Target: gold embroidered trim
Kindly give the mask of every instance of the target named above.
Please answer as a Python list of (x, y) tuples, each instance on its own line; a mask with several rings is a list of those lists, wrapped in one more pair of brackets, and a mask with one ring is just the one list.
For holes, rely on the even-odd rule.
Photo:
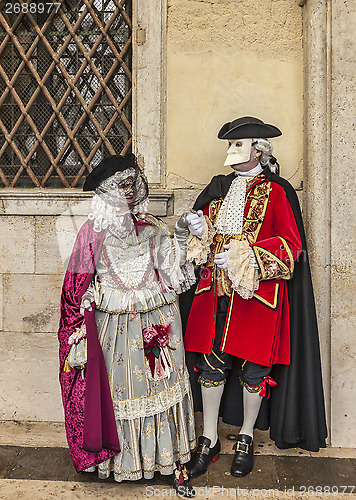
[[(274, 254), (270, 251), (256, 245), (252, 246), (258, 264), (260, 269), (261, 275), (261, 279), (284, 279), (288, 280), (291, 276), (291, 271), (289, 267), (280, 259)], [(271, 258), (271, 265), (273, 262), (280, 267), (280, 273), (276, 275), (272, 274), (273, 275), (268, 275), (266, 263), (263, 262), (262, 258), (263, 254)]]
[(276, 283), (275, 287), (273, 303), (270, 302), (260, 295), (256, 293), (254, 293), (254, 298), (261, 302), (270, 308), (274, 310), (277, 308), (278, 304), (279, 284), (280, 283)]
[(209, 205), (209, 219), (210, 219), (212, 223), (214, 223), (217, 216), (220, 208), (223, 201), (223, 198), (219, 198), (221, 199), (212, 200)]
[(230, 301), (229, 308), (227, 315), (227, 318), (224, 331), (224, 336), (222, 342), (221, 348), (222, 349), (220, 349), (223, 353), (226, 342), (227, 335), (231, 319), (232, 310), (235, 292), (235, 290), (232, 290), (232, 293)]
[(106, 309), (99, 306), (96, 307), (96, 310), (110, 314), (114, 315), (129, 314), (146, 313), (154, 310), (164, 306), (172, 304), (177, 301), (177, 298), (174, 298), (173, 300), (162, 303), (163, 304), (156, 305), (150, 308), (141, 310), (135, 310), (137, 311), (132, 310), (116, 311), (111, 311)]
[[(220, 270), (221, 272), (220, 276), (221, 280), (221, 283), (220, 283), (223, 295), (231, 296), (232, 288), (232, 283), (229, 277), (228, 272), (227, 270)], [(219, 292), (218, 295), (219, 297)]]
[(290, 260), (290, 273), (292, 274), (294, 270), (294, 257), (289, 245), (283, 237), (279, 236), (278, 236), (284, 245), (287, 252), (288, 256)]
[(203, 386), (208, 388), (215, 387), (222, 385), (223, 385), (226, 383), (226, 379), (224, 379), (220, 381), (216, 381), (210, 380), (205, 378), (200, 375), (198, 378), (198, 383)]
[(271, 181), (257, 183), (252, 189), (253, 190), (252, 194), (248, 194), (247, 199), (251, 199), (251, 203), (247, 215), (244, 219), (244, 223), (242, 233), (248, 237), (250, 244), (256, 242), (259, 233), (267, 210), (271, 187)]

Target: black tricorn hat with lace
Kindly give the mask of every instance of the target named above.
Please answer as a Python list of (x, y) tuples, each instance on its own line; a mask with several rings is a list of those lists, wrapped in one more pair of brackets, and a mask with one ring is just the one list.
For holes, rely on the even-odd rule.
[(86, 178), (83, 187), (83, 191), (94, 191), (100, 184), (103, 181), (114, 175), (115, 173), (120, 172), (132, 167), (138, 167), (137, 164), (135, 155), (132, 153), (130, 153), (125, 156), (119, 155), (112, 155), (105, 158), (98, 164)]
[(280, 136), (282, 133), (278, 128), (272, 125), (264, 123), (263, 121), (253, 117), (246, 116), (234, 120), (234, 121), (225, 123), (218, 133), (218, 138), (227, 140), (255, 138), (271, 138)]

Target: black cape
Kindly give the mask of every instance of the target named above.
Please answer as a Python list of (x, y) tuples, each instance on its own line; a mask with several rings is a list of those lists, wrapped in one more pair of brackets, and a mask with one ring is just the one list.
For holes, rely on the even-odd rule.
[[(257, 428), (263, 430), (270, 429), (270, 436), (279, 448), (299, 447), (311, 451), (318, 451), (320, 447), (325, 447), (325, 439), (327, 435), (318, 332), (313, 289), (306, 245), (306, 241), (299, 201), (294, 189), (288, 181), (265, 169), (264, 174), (268, 179), (281, 185), (284, 189), (293, 211), (302, 242), (303, 250), (295, 265), (293, 278), (287, 282), (290, 313), (291, 347), (291, 365), (274, 365), (270, 376), (276, 380), (277, 386), (271, 390), (269, 399), (264, 398), (256, 424)], [(224, 423), (241, 426), (243, 421), (242, 388), (238, 378), (241, 360), (234, 358), (233, 366), (226, 384), (220, 410)], [(226, 196), (235, 174), (233, 173), (226, 176), (216, 175), (198, 197), (193, 208), (198, 211), (213, 200)], [(193, 368), (197, 361), (198, 353), (186, 352), (186, 358), (191, 380), (195, 411), (202, 411), (201, 390), (197, 381), (198, 375)], [(184, 331), (194, 296), (195, 285), (180, 297), (180, 306)]]

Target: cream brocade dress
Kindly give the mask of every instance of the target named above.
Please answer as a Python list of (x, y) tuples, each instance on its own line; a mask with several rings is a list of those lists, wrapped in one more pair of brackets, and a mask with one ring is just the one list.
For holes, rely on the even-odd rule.
[[(116, 481), (145, 479), (152, 479), (155, 470), (167, 475), (173, 473), (176, 461), (187, 462), (190, 458), (190, 450), (195, 447), (194, 413), (188, 373), (185, 363), (181, 323), (176, 293), (173, 289), (177, 268), (175, 246), (166, 226), (153, 216), (146, 216), (151, 225), (138, 226), (137, 232), (131, 218), (118, 229), (108, 229), (96, 269), (95, 284), (87, 290), (95, 295), (98, 333), (107, 368), (121, 450), (116, 456), (98, 465), (99, 478), (107, 478), (112, 470)], [(163, 350), (167, 362), (164, 371), (157, 360), (153, 376), (144, 352), (142, 332), (146, 327), (155, 325), (170, 326), (169, 343)]]

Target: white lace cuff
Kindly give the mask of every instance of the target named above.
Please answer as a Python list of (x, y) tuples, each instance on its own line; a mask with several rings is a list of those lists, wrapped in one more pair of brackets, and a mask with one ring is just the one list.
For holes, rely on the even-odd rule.
[(190, 263), (194, 260), (196, 265), (200, 265), (206, 263), (210, 251), (210, 247), (213, 242), (214, 236), (216, 231), (208, 217), (204, 215), (204, 223), (203, 232), (200, 238), (191, 234), (189, 236), (187, 242), (187, 259)]
[(252, 298), (254, 293), (259, 288), (258, 269), (251, 262), (250, 246), (247, 240), (231, 240), (229, 244), (229, 248), (227, 255), (228, 275), (232, 283), (233, 288), (242, 298), (247, 299)]
[(195, 284), (196, 278), (194, 272), (194, 267), (192, 263), (186, 260), (185, 256), (182, 251), (177, 240), (175, 235), (173, 242), (175, 252), (175, 256), (174, 261), (171, 265), (169, 271), (170, 285), (178, 295), (188, 290), (191, 286)]

